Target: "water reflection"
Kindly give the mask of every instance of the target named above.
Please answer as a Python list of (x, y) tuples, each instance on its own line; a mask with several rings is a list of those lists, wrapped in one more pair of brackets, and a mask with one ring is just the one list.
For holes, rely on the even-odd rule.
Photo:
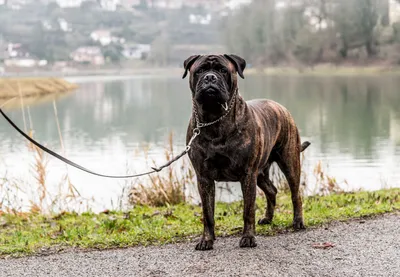
[[(393, 186), (400, 186), (400, 174), (397, 169), (400, 164), (400, 95), (397, 90), (400, 85), (400, 78), (391, 76), (379, 77), (351, 77), (249, 76), (240, 85), (241, 94), (247, 99), (260, 98), (269, 98), (281, 103), (290, 110), (298, 125), (303, 138), (311, 141), (312, 145), (307, 151), (306, 156), (305, 169), (311, 177), (307, 180), (312, 184), (312, 168), (320, 160), (329, 165), (329, 173), (339, 180), (347, 180), (352, 188), (379, 189), (383, 183)], [(175, 142), (177, 147), (183, 147), (186, 129), (191, 111), (191, 97), (186, 80), (181, 80), (178, 75), (176, 78), (149, 77), (112, 81), (93, 80), (87, 83), (82, 82), (77, 92), (55, 99), (64, 142), (68, 157), (94, 170), (112, 174), (125, 174), (128, 165), (138, 171), (145, 169), (141, 148), (144, 143), (151, 145), (151, 157), (158, 161), (163, 162), (163, 148), (170, 131), (175, 132)], [(23, 139), (7, 125), (5, 121), (0, 120), (1, 157), (5, 165), (1, 170), (7, 170), (9, 175), (29, 178), (29, 159)], [(60, 142), (54, 115), (53, 102), (48, 100), (29, 104), (29, 114), (35, 130), (35, 138), (54, 149), (60, 149)], [(96, 198), (100, 195), (104, 198), (102, 205), (106, 207), (114, 195), (111, 191), (119, 189), (115, 181), (93, 177), (71, 169), (70, 176), (80, 191)], [(61, 163), (49, 157), (49, 168), (51, 172), (48, 177), (48, 182), (57, 182), (65, 168)], [(22, 113), (20, 109), (8, 110), (10, 115), (19, 125), (23, 127)], [(240, 196), (240, 190), (234, 186), (234, 199)], [(223, 192), (221, 200), (232, 200), (232, 196), (226, 199)]]

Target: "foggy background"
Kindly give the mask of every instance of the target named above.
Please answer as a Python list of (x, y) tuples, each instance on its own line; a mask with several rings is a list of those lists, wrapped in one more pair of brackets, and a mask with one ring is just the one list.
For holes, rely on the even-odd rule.
[(185, 57), (192, 54), (232, 52), (245, 57), (250, 67), (290, 66), (300, 69), (322, 63), (359, 65), (374, 64), (393, 66), (400, 63), (400, 1), (391, 0), (209, 0), (25, 0), (0, 0), (0, 72), (47, 71), (68, 73), (86, 69), (172, 67), (180, 67)]

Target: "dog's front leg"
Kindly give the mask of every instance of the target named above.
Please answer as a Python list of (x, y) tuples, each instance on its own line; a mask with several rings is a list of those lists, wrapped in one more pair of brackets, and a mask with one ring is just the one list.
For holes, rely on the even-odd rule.
[(200, 241), (196, 246), (195, 250), (209, 250), (213, 249), (213, 244), (215, 239), (214, 226), (215, 225), (214, 220), (215, 198), (215, 181), (202, 177), (198, 177), (198, 188), (202, 203), (203, 215), (203, 221), (204, 229), (202, 237)]
[(246, 176), (241, 182), (241, 186), (243, 195), (244, 205), (244, 211), (243, 215), (244, 223), (243, 235), (240, 241), (240, 247), (255, 247), (257, 246), (255, 238), (255, 208), (257, 177), (254, 173), (251, 173), (246, 175)]

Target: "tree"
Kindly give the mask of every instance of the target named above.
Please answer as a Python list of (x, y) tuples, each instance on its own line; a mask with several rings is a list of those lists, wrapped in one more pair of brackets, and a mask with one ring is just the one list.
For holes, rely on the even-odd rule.
[(149, 8), (148, 4), (146, 0), (140, 0), (140, 3), (134, 7), (136, 8), (136, 9), (145, 11), (149, 9)]
[(2, 35), (0, 33), (0, 63), (2, 63), (6, 57), (6, 44), (4, 40)]
[(378, 9), (376, 0), (358, 0), (360, 7), (360, 25), (361, 33), (364, 39), (365, 43), (366, 50), (369, 57), (375, 56), (377, 52), (376, 49), (377, 40), (374, 34), (374, 30), (377, 24), (378, 20), (378, 16), (377, 9)]
[(114, 64), (119, 64), (121, 60), (122, 54), (122, 48), (120, 45), (116, 44), (110, 44), (103, 49), (103, 54), (104, 58)]
[(229, 50), (246, 56), (254, 63), (263, 65), (287, 62), (292, 64), (299, 62), (309, 64), (323, 61), (325, 57), (332, 57), (332, 53), (338, 57), (347, 58), (350, 50), (362, 48), (369, 57), (374, 57), (378, 52), (378, 42), (379, 24), (383, 24), (388, 12), (381, 0), (299, 0), (295, 1), (287, 0), (254, 0), (252, 3), (228, 15), (222, 25), (225, 44)]
[(369, 58), (376, 54), (376, 38), (374, 32), (374, 30), (378, 22), (377, 4), (377, 0), (354, 0), (352, 1), (340, 1), (337, 6), (334, 16), (338, 32), (342, 41), (342, 46), (340, 50), (342, 57), (347, 57), (347, 53), (351, 49), (357, 48), (364, 45)]
[(154, 63), (161, 66), (166, 66), (168, 63), (170, 59), (171, 53), (171, 43), (168, 36), (164, 33), (159, 36), (152, 42), (151, 49), (151, 58)]
[(100, 8), (100, 4), (99, 1), (95, 2), (87, 1), (81, 3), (80, 8), (82, 11), (89, 12), (94, 10), (98, 8), (99, 6)]

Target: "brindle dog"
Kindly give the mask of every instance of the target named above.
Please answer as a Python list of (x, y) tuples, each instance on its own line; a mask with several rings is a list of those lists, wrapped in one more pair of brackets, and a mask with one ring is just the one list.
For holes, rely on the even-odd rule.
[(268, 224), (272, 222), (276, 200), (277, 190), (269, 178), (269, 170), (272, 163), (276, 162), (286, 177), (290, 187), (294, 213), (293, 224), (294, 229), (304, 229), (302, 210), (302, 201), (299, 194), (300, 174), (300, 152), (305, 150), (309, 146), (309, 142), (301, 144), (298, 130), (292, 117), (288, 110), (276, 102), (269, 100), (254, 100), (246, 102), (239, 94), (237, 74), (244, 79), (243, 72), (246, 66), (245, 60), (237, 55), (197, 55), (189, 57), (184, 63), (184, 79), (190, 70), (190, 88), (192, 92), (193, 106), (193, 112), (187, 132), (187, 143), (190, 140), (197, 125), (196, 116), (201, 123), (213, 122), (226, 114), (222, 120), (209, 126), (200, 128), (201, 133), (192, 143), (189, 157), (196, 173), (199, 193), (202, 201), (204, 231), (200, 241), (196, 246), (196, 250), (212, 250), (215, 238), (214, 227), (215, 181), (240, 181), (242, 190), (244, 202), (244, 228), (242, 237), (240, 241), (240, 247), (255, 247), (255, 210), (256, 186), (262, 189), (266, 196), (267, 206), (264, 218), (259, 220), (258, 224)]

